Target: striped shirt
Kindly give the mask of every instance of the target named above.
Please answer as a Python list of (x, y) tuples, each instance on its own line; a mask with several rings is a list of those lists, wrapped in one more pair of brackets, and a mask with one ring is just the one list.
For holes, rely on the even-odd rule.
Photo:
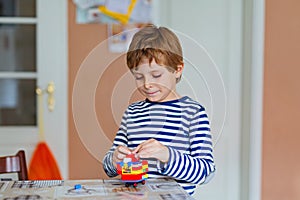
[(167, 177), (175, 179), (189, 194), (193, 194), (196, 187), (196, 185), (204, 183), (206, 179), (215, 169), (214, 159), (213, 158), (212, 139), (208, 117), (204, 108), (200, 104), (186, 96), (179, 99), (165, 102), (151, 102), (148, 100), (141, 101), (131, 104), (126, 110), (122, 118), (120, 126), (111, 148), (106, 154), (103, 160), (103, 167), (108, 176), (113, 177), (118, 175), (116, 170), (112, 162), (113, 153), (117, 146), (121, 145), (126, 146), (130, 149), (135, 149), (141, 143), (151, 138), (155, 139), (167, 147), (169, 151), (169, 162), (163, 163), (156, 159), (148, 159), (149, 169), (148, 174), (149, 178), (160, 178)]

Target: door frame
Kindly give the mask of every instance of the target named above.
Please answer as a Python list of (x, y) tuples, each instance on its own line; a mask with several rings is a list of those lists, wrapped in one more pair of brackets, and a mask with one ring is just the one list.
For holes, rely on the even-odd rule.
[[(39, 34), (37, 40), (38, 58), (37, 62), (39, 67), (38, 74), (39, 79), (38, 86), (45, 89), (51, 80), (54, 82), (55, 92), (54, 90), (55, 104), (54, 111), (50, 112), (48, 109), (44, 109), (44, 114), (45, 138), (59, 166), (63, 178), (68, 180), (68, 119), (68, 50), (68, 38), (67, 34), (68, 26), (68, 0), (37, 0), (38, 21), (37, 26), (38, 32)], [(43, 100), (46, 101), (46, 95)], [(46, 103), (43, 107), (46, 108)], [(57, 121), (58, 118), (62, 120)], [(55, 10), (55, 16), (53, 13)]]
[(262, 139), (263, 131), (262, 133), (263, 123), (263, 96), (264, 78), (264, 46), (265, 24), (265, 0), (253, 0), (252, 33), (252, 38), (251, 61), (251, 88), (250, 117), (250, 121), (249, 162), (249, 200), (261, 200), (261, 192), (262, 154)]

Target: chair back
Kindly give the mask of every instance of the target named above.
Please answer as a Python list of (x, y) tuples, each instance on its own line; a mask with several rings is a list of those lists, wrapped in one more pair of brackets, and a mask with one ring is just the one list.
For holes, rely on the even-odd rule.
[(21, 180), (28, 180), (28, 174), (26, 161), (25, 154), (24, 150), (21, 150), (15, 155), (4, 156), (0, 157), (0, 174), (9, 173), (17, 173), (18, 175), (18, 179)]

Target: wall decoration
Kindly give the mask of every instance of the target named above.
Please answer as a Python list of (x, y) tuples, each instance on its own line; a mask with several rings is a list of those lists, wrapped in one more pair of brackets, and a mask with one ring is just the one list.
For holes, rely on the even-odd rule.
[(152, 0), (73, 0), (77, 7), (76, 14), (76, 22), (81, 24), (90, 23), (107, 23), (109, 24), (114, 23), (118, 24), (139, 23), (152, 23)]

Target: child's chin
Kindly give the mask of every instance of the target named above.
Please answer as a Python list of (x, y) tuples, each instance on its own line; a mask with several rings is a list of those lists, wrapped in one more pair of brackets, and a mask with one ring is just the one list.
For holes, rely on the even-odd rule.
[(159, 102), (161, 100), (159, 98), (155, 97), (147, 97), (148, 100), (152, 102)]

